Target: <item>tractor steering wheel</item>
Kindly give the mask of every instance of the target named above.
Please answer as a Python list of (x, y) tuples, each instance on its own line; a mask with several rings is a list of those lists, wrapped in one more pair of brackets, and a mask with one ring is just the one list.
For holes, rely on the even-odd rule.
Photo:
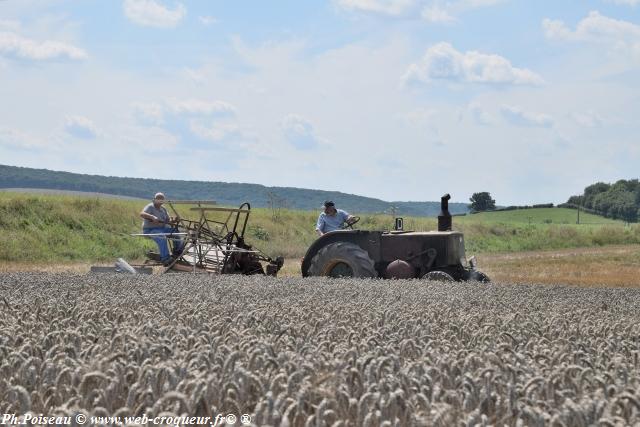
[(354, 225), (360, 221), (360, 217), (358, 216), (353, 216), (351, 222), (346, 222), (342, 227), (342, 229), (353, 229), (353, 225)]

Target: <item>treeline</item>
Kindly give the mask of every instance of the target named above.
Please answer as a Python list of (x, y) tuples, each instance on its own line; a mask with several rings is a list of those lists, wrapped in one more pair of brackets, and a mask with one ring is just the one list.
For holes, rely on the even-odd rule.
[(544, 204), (525, 205), (519, 206), (509, 206), (497, 209), (494, 211), (507, 211), (518, 210), (528, 209), (549, 208), (553, 208), (555, 204), (551, 203), (546, 203)]
[(632, 180), (620, 180), (613, 184), (600, 182), (586, 187), (583, 194), (570, 197), (567, 203), (568, 207), (574, 206), (579, 207), (609, 218), (618, 219), (628, 222), (638, 222), (640, 215), (640, 183), (637, 178)]
[[(215, 200), (219, 205), (237, 206), (246, 201), (250, 202), (253, 207), (261, 207), (277, 209), (319, 210), (325, 200), (333, 200), (338, 206), (356, 215), (360, 213), (393, 213), (397, 215), (426, 216), (437, 216), (440, 210), (440, 202), (389, 202), (377, 199), (339, 192), (286, 187), (269, 187), (257, 184), (197, 181), (189, 181), (131, 178), (91, 175), (0, 165), (0, 188), (31, 188), (93, 192), (150, 199), (155, 192), (162, 191), (171, 199), (202, 200)], [(466, 204), (452, 202), (449, 206), (452, 213), (464, 213), (468, 211)]]

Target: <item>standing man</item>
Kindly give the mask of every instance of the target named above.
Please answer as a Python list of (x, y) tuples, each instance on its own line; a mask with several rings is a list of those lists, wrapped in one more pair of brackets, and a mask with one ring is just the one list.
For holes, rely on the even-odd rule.
[[(159, 192), (155, 194), (153, 202), (146, 205), (140, 213), (140, 217), (144, 219), (143, 226), (143, 234), (168, 234), (178, 232), (178, 229), (172, 224), (176, 222), (174, 218), (173, 222), (166, 209), (162, 206), (165, 202), (165, 198), (164, 194)], [(160, 260), (163, 264), (168, 265), (182, 253), (183, 243), (180, 239), (173, 239), (173, 252), (174, 258), (170, 257), (168, 241), (166, 236), (159, 235), (149, 237), (155, 241), (158, 246), (160, 254)]]
[(319, 216), (317, 221), (316, 230), (319, 236), (321, 236), (329, 232), (341, 229), (344, 223), (348, 224), (355, 218), (342, 209), (336, 209), (333, 201), (324, 201), (324, 211)]

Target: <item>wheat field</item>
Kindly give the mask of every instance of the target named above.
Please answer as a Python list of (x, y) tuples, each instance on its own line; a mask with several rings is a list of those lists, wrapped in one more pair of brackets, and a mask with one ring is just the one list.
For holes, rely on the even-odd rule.
[(0, 412), (54, 415), (181, 415), (250, 414), (254, 426), (447, 426), (456, 425), (543, 426), (633, 425), (640, 422), (639, 343), (640, 291), (635, 289), (586, 289), (556, 286), (399, 281), (172, 275), (160, 276), (95, 276), (64, 274), (7, 273), (0, 275)]

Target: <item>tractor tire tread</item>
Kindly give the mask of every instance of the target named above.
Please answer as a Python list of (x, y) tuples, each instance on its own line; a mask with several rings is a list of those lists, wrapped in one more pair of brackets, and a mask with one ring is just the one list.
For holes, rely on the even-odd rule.
[(444, 271), (438, 270), (434, 270), (426, 273), (422, 278), (423, 279), (431, 281), (444, 282), (453, 282), (455, 281), (454, 277), (450, 274)]
[(325, 266), (335, 258), (339, 258), (349, 263), (355, 277), (360, 278), (373, 278), (378, 277), (374, 262), (366, 251), (356, 244), (348, 242), (335, 242), (327, 245), (318, 251), (311, 261), (310, 266), (308, 271), (310, 276), (327, 276), (324, 274)]

